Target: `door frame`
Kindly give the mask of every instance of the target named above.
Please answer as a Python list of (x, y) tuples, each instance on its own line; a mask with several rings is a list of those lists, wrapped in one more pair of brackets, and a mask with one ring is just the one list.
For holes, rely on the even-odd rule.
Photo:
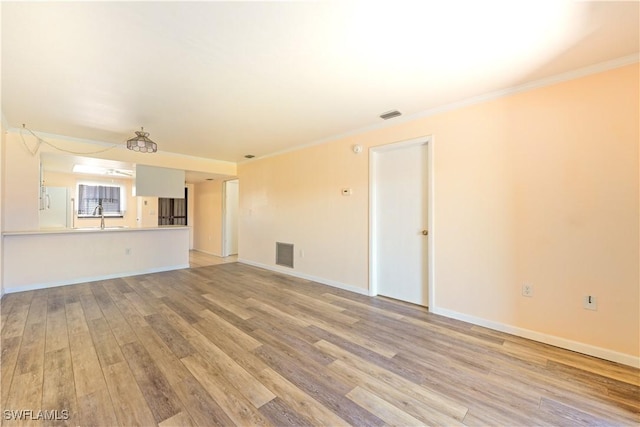
[(428, 184), (427, 207), (427, 225), (429, 233), (427, 243), (427, 264), (428, 310), (433, 311), (435, 307), (435, 273), (434, 268), (435, 250), (434, 239), (435, 235), (434, 206), (434, 190), (433, 151), (434, 139), (433, 135), (428, 135), (386, 144), (369, 148), (369, 275), (369, 296), (378, 296), (377, 269), (377, 248), (379, 244), (376, 227), (377, 215), (376, 209), (377, 195), (377, 173), (375, 157), (376, 153), (420, 145), (427, 145), (427, 168)]
[(234, 181), (238, 181), (238, 192), (239, 190), (239, 182), (238, 178), (231, 178), (233, 179), (224, 180), (222, 187), (222, 231), (221, 235), (222, 239), (221, 244), (221, 251), (222, 257), (226, 257), (231, 255), (228, 250), (227, 245), (228, 230), (227, 223), (228, 217), (227, 194), (227, 186), (229, 182)]

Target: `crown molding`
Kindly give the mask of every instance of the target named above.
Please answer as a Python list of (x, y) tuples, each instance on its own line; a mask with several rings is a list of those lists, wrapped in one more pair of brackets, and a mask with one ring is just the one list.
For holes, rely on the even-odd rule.
[(636, 63), (640, 61), (640, 53), (635, 53), (624, 57), (591, 65), (589, 66), (563, 73), (504, 89), (491, 92), (463, 100), (420, 112), (407, 117), (408, 120), (413, 120), (430, 116), (489, 101), (540, 88), (545, 87), (618, 68)]
[(390, 127), (447, 112), (524, 92), (607, 71), (640, 62), (640, 52), (612, 60), (606, 61), (534, 81), (487, 93), (473, 97), (439, 106), (413, 114), (396, 118), (390, 121), (367, 126), (318, 140), (240, 162), (237, 164), (242, 164), (288, 153), (365, 133)]
[[(200, 160), (204, 159), (219, 162), (235, 164), (243, 164), (296, 151), (365, 133), (390, 127), (443, 113), (520, 93), (611, 70), (640, 62), (640, 52), (634, 54), (608, 61), (603, 62), (512, 87), (490, 92), (477, 96), (439, 106), (406, 116), (401, 116), (390, 121), (371, 125), (359, 128), (343, 133), (324, 138), (250, 159), (234, 162), (211, 158), (207, 158), (178, 153), (158, 151), (158, 153)], [(116, 148), (126, 148), (124, 144), (113, 143), (50, 133), (35, 131), (39, 137), (64, 140), (97, 145), (103, 147), (116, 145)], [(19, 133), (22, 128), (10, 127), (3, 112), (1, 115), (2, 125), (6, 132)]]

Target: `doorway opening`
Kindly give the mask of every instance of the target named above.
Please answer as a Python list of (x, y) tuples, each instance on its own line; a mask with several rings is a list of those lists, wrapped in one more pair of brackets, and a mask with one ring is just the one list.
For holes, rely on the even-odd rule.
[(238, 254), (238, 220), (239, 198), (239, 181), (236, 179), (225, 181), (223, 187), (223, 251), (222, 255), (225, 257)]
[(158, 226), (167, 225), (188, 225), (188, 214), (187, 210), (188, 202), (188, 188), (185, 187), (184, 192), (184, 198), (158, 198)]

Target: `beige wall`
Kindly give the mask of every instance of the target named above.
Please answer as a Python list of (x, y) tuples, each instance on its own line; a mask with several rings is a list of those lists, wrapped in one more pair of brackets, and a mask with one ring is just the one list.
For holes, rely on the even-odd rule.
[(137, 197), (137, 219), (139, 227), (153, 227), (158, 226), (158, 197), (143, 197), (139, 196), (141, 197)]
[[(366, 152), (358, 155), (351, 150), (349, 142), (324, 144), (255, 162), (239, 165), (240, 194), (239, 213), (239, 258), (272, 267), (275, 263), (275, 242), (293, 243), (295, 252), (294, 256), (295, 271), (329, 280), (334, 284), (349, 288), (367, 288), (368, 254), (368, 164)], [(340, 195), (343, 187), (352, 188), (352, 195), (347, 197)]]
[(6, 182), (2, 202), (4, 225), (3, 231), (36, 230), (39, 226), (38, 211), (39, 189), (39, 156), (30, 154), (15, 134), (8, 134), (5, 141), (4, 172), (4, 178)]
[(194, 184), (194, 211), (193, 228), (194, 232), (193, 245), (193, 249), (222, 257), (222, 208), (223, 180), (213, 180)]
[[(4, 116), (0, 108), (0, 232), (4, 230), (2, 202), (4, 195), (4, 159), (5, 135)], [(0, 236), (0, 298), (4, 295), (3, 270), (3, 240)], [(0, 23), (2, 16), (2, 5), (0, 2)], [(0, 86), (0, 100), (2, 100), (1, 85)], [(1, 30), (0, 32), (0, 47), (1, 45)], [(0, 57), (0, 71), (1, 69), (1, 54)]]
[[(430, 234), (434, 250), (434, 292), (433, 311), (490, 325), (630, 363), (637, 363), (640, 354), (639, 197), (639, 101), (638, 64), (541, 88), (285, 154), (240, 164), (237, 172), (241, 183), (239, 233), (240, 260), (274, 267), (275, 240), (296, 244), (296, 269), (292, 272), (363, 290), (368, 289), (368, 148), (427, 135), (433, 136), (433, 228)], [(582, 309), (582, 297), (591, 294), (598, 298), (598, 311)], [(521, 285), (526, 282), (534, 286), (534, 298), (521, 297)], [(363, 144), (365, 151), (358, 156), (351, 151), (352, 144)], [(340, 196), (341, 187), (353, 187), (352, 197)]]

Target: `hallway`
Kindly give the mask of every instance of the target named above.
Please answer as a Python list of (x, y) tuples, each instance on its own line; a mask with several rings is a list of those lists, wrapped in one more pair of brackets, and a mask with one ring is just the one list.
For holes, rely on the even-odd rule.
[(195, 250), (190, 250), (189, 255), (189, 264), (191, 268), (195, 268), (214, 265), (229, 263), (233, 262), (237, 262), (237, 255), (234, 255), (226, 257), (220, 257), (202, 252)]

